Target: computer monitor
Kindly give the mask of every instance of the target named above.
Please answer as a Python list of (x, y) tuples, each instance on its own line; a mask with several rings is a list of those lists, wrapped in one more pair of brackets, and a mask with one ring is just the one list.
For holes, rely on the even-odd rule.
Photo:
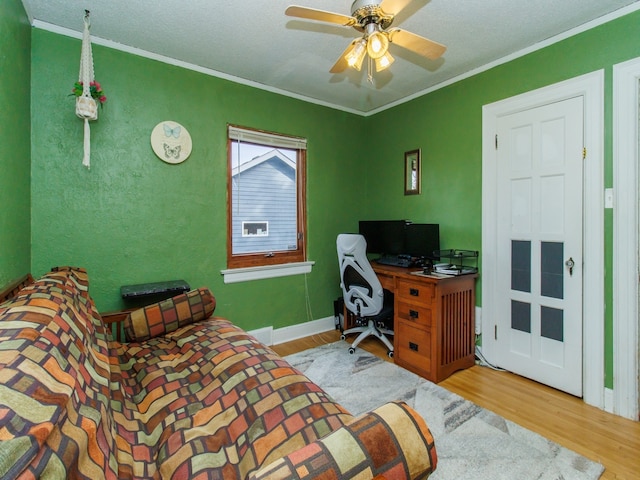
[(363, 235), (367, 242), (367, 253), (383, 255), (406, 255), (420, 259), (432, 260), (438, 260), (434, 255), (434, 251), (440, 250), (439, 233), (439, 224), (414, 223), (404, 220), (371, 220), (359, 222), (359, 233)]
[(405, 247), (406, 253), (414, 257), (427, 259), (432, 261), (440, 259), (434, 256), (434, 251), (440, 250), (439, 233), (439, 224), (425, 224), (411, 223), (406, 226), (405, 233)]
[(364, 236), (367, 243), (367, 253), (371, 254), (390, 255), (398, 255), (407, 253), (404, 251), (405, 243), (405, 229), (407, 222), (404, 220), (373, 220), (369, 221), (359, 221), (359, 233)]

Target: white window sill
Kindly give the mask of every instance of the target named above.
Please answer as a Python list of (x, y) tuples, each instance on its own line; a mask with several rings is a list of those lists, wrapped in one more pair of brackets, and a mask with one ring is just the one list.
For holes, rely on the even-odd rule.
[(241, 282), (255, 280), (310, 273), (315, 262), (313, 261), (302, 262), (274, 265), (254, 267), (241, 268), (221, 270), (221, 273), (224, 277), (224, 284)]

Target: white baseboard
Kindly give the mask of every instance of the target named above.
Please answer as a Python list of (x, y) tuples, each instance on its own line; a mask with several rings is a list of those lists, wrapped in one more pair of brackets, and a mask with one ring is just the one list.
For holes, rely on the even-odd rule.
[(246, 332), (253, 336), (263, 344), (267, 346), (273, 345), (273, 327), (269, 326), (270, 327), (266, 327)]
[(326, 332), (335, 329), (335, 316), (328, 317), (303, 323), (276, 329), (270, 326), (250, 331), (248, 333), (256, 337), (262, 343), (268, 346), (279, 344), (320, 333)]
[(608, 388), (604, 388), (604, 405), (603, 410), (610, 413), (614, 413), (614, 393), (613, 389)]

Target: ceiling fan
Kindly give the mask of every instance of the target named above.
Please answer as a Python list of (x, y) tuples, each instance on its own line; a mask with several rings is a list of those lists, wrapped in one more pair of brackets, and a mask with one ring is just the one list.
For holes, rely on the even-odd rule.
[(369, 57), (369, 70), (371, 70), (371, 62), (375, 63), (376, 72), (379, 72), (387, 68), (393, 63), (394, 59), (389, 52), (389, 45), (394, 44), (432, 60), (439, 58), (447, 48), (441, 44), (405, 30), (398, 28), (389, 29), (396, 15), (406, 7), (412, 0), (355, 0), (351, 7), (351, 16), (344, 15), (295, 5), (289, 6), (284, 13), (289, 16), (319, 21), (352, 27), (363, 34), (360, 38), (354, 39), (330, 70), (331, 73), (339, 73), (350, 67), (360, 71), (367, 53)]

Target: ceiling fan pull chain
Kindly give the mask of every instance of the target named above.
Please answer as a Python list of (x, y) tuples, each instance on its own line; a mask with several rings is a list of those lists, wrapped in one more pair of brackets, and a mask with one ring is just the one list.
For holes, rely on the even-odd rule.
[(369, 55), (367, 58), (368, 62), (367, 67), (367, 78), (370, 84), (371, 82), (372, 86), (374, 84), (372, 72), (372, 64), (373, 62), (371, 57)]

